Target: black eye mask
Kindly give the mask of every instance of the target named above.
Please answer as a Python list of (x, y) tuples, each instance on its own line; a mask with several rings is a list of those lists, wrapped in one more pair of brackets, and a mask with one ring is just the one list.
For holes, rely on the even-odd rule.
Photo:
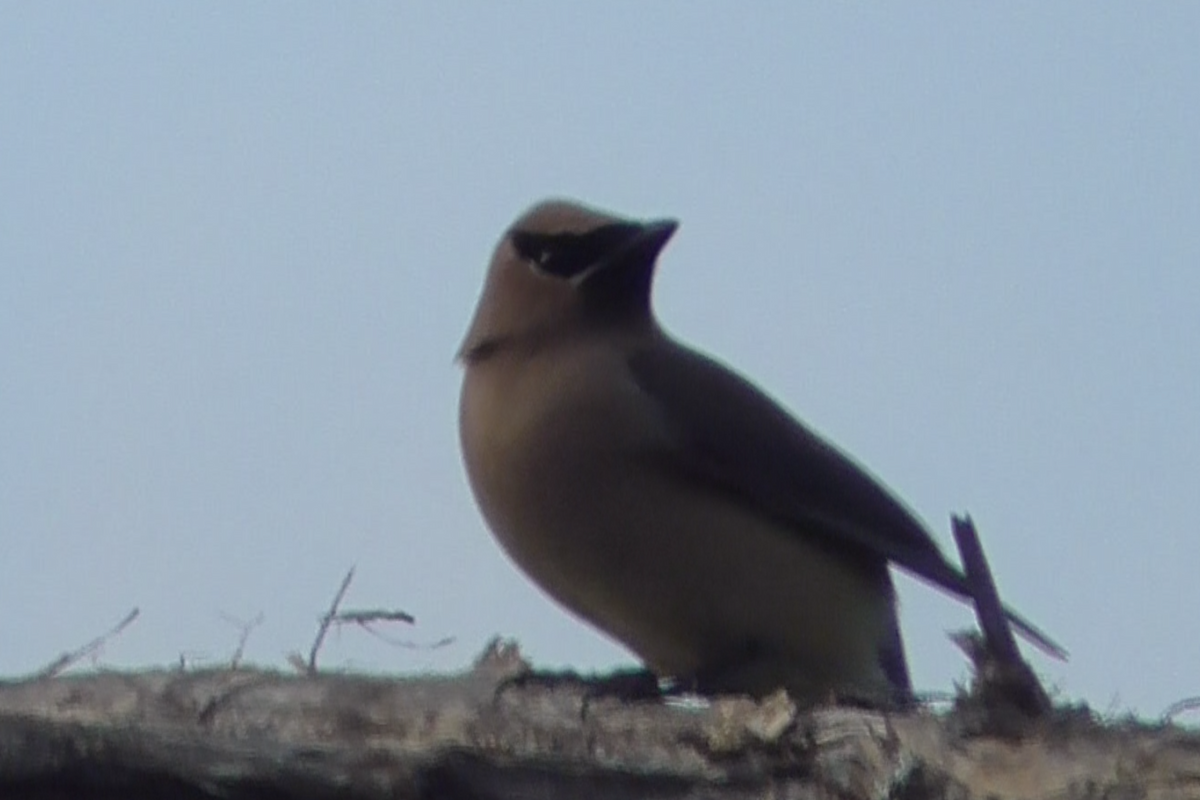
[(612, 223), (581, 234), (567, 233), (545, 234), (516, 230), (511, 233), (511, 240), (519, 255), (532, 263), (535, 268), (542, 273), (566, 280), (576, 279), (603, 259), (620, 250), (624, 245), (635, 240), (642, 231), (642, 226), (632, 223)]

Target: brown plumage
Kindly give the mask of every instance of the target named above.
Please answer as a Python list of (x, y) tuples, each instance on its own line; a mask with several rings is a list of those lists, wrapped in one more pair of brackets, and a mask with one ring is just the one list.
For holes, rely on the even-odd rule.
[[(465, 367), (459, 430), (470, 483), (488, 525), (513, 560), (558, 602), (629, 647), (656, 673), (692, 682), (704, 691), (764, 694), (783, 687), (807, 703), (837, 695), (881, 702), (911, 696), (888, 564), (893, 563), (961, 597), (968, 593), (960, 572), (946, 561), (922, 525), (876, 481), (745, 379), (667, 336), (652, 314), (650, 291), (657, 256), (677, 227), (673, 221), (636, 223), (565, 201), (547, 201), (524, 213), (505, 234), (495, 250), (481, 298), (459, 355)], [(1045, 646), (1049, 641), (1014, 615), (1020, 629)]]

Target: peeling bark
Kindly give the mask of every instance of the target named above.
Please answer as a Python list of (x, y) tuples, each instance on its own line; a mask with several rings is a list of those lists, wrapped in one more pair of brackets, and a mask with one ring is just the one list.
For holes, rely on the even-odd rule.
[(1009, 725), (1002, 736), (981, 734), (977, 704), (940, 714), (924, 711), (885, 712), (846, 708), (798, 710), (783, 693), (758, 702), (742, 698), (632, 703), (588, 695), (585, 683), (500, 686), (526, 667), (514, 650), (496, 647), (462, 675), (395, 678), (340, 674), (295, 675), (256, 669), (81, 674), (0, 684), (0, 798), (531, 798), (880, 798), (1200, 798), (1200, 735), (1171, 726), (1100, 725), (1086, 711), (1054, 711), (1019, 730)]

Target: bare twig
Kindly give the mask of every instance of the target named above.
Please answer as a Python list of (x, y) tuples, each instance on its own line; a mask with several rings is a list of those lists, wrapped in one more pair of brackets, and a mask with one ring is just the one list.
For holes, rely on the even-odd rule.
[(1021, 657), (1005, 613), (983, 549), (971, 518), (954, 516), (952, 520), (953, 534), (961, 556), (968, 583), (972, 591), (978, 620), (985, 637), (987, 648), (992, 657), (1002, 664), (1021, 664)]
[[(954, 639), (974, 663), (976, 676), (974, 691), (975, 698), (987, 712), (984, 716), (988, 727), (997, 730), (1001, 727), (1013, 730), (1020, 727), (1019, 716), (1038, 718), (1052, 709), (1050, 699), (1031, 668), (1022, 658), (975, 528), (969, 516), (956, 517), (952, 518), (953, 533), (962, 558), (968, 585), (974, 601), (977, 618), (983, 633), (981, 638), (969, 634)], [(1000, 711), (1009, 708), (1019, 712), (1017, 718)]]
[(1164, 724), (1170, 724), (1175, 722), (1175, 718), (1182, 714), (1200, 709), (1200, 697), (1193, 696), (1172, 703), (1162, 714), (1160, 718)]
[(416, 622), (415, 617), (407, 612), (399, 610), (377, 609), (357, 609), (341, 611), (333, 615), (332, 624), (337, 626), (346, 625), (355, 625), (370, 635), (394, 647), (412, 650), (435, 650), (449, 645), (456, 641), (455, 637), (445, 637), (430, 643), (418, 643), (390, 636), (380, 629), (380, 624), (401, 623), (412, 624)]
[(402, 611), (374, 609), (376, 610), (350, 610), (339, 612), (334, 616), (334, 621), (338, 623), (365, 625), (374, 622), (392, 622), (415, 623), (415, 619), (412, 615)]
[(248, 639), (253, 630), (262, 624), (265, 618), (262, 611), (249, 621), (239, 619), (225, 612), (221, 612), (221, 618), (239, 629), (239, 638), (237, 646), (230, 660), (230, 669), (236, 669), (240, 666)]
[(330, 627), (335, 620), (338, 613), (338, 608), (344, 597), (354, 576), (355, 568), (351, 567), (346, 574), (326, 614), (321, 618), (318, 632), (310, 652), (307, 664), (307, 674), (316, 674), (317, 668), (316, 664), (318, 653)]
[(117, 636), (137, 619), (140, 613), (139, 608), (134, 608), (116, 625), (112, 629), (77, 649), (66, 653), (34, 674), (34, 680), (45, 679), (55, 677), (71, 666), (88, 657), (98, 654), (108, 642)]
[(439, 649), (454, 643), (457, 638), (452, 636), (444, 637), (429, 643), (419, 643), (393, 637), (386, 634), (370, 623), (360, 625), (365, 632), (391, 646), (403, 649), (429, 651)]
[(338, 613), (333, 621), (339, 626), (344, 624), (355, 625), (371, 635), (394, 647), (416, 650), (436, 649), (452, 642), (454, 637), (448, 637), (429, 645), (421, 645), (407, 640), (395, 638), (386, 634), (377, 626), (381, 623), (402, 623), (411, 624), (415, 623), (415, 618), (407, 612), (396, 610), (371, 609), (369, 610), (349, 610)]

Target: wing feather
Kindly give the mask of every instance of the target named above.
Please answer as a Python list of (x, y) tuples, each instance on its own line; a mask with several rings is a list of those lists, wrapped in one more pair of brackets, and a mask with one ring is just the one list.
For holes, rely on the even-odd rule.
[[(866, 565), (887, 561), (959, 597), (970, 600), (972, 593), (962, 572), (945, 558), (923, 524), (875, 478), (844, 454), (812, 432), (756, 387), (720, 364), (665, 338), (630, 355), (628, 366), (637, 384), (659, 407), (673, 430), (670, 450), (654, 454), (669, 469), (678, 470), (782, 522), (786, 528), (816, 537), (829, 549)], [(1064, 655), (1060, 646), (1013, 611), (1005, 609), (1017, 629), (1034, 644), (1055, 655)]]

